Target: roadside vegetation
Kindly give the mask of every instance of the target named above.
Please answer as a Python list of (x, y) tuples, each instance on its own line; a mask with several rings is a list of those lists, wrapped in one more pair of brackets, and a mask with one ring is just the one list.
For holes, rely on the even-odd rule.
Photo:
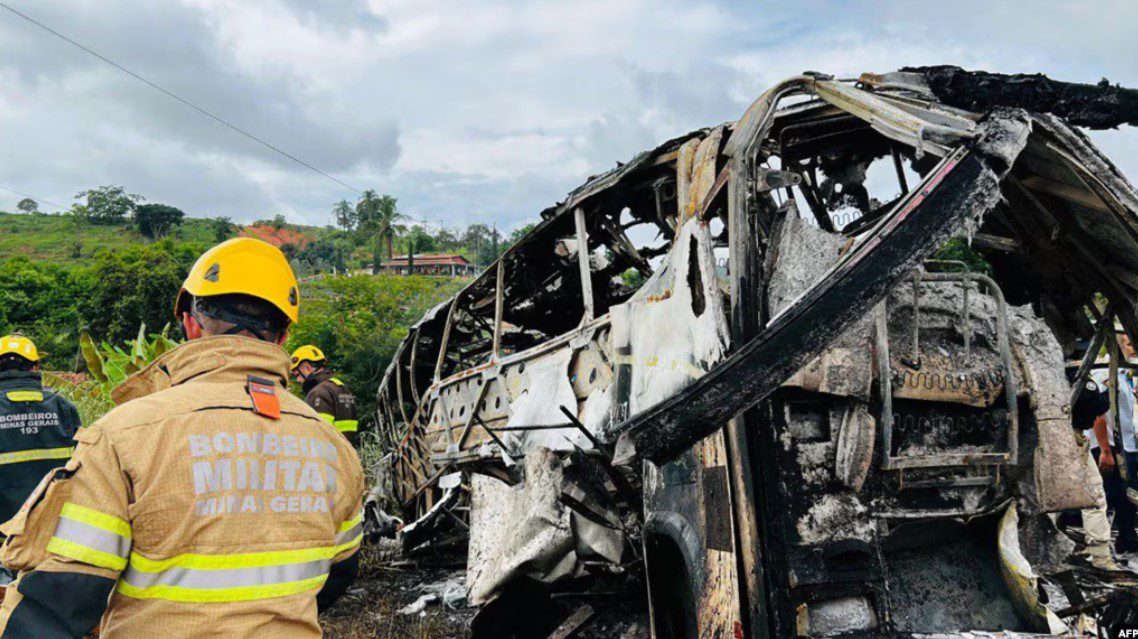
[(497, 250), (494, 232), (478, 224), (461, 232), (444, 229), (429, 233), (418, 226), (405, 227), (394, 198), (365, 192), (358, 205), (337, 204), (339, 228), (290, 224), (281, 214), (243, 227), (222, 218), (205, 219), (186, 217), (179, 210), (144, 200), (113, 185), (80, 193), (79, 203), (65, 215), (44, 215), (22, 201), (21, 213), (0, 213), (0, 334), (21, 331), (38, 342), (50, 385), (55, 385), (78, 405), (87, 424), (110, 408), (109, 391), (125, 377), (180, 340), (180, 327), (171, 324), (173, 299), (195, 258), (214, 243), (243, 233), (278, 245), (302, 278), (299, 289), (305, 304), (287, 348), (316, 342), (357, 397), (366, 429), (371, 418), (376, 387), (407, 328), (432, 307), (461, 288), (465, 281), (425, 276), (367, 275), (377, 250), (382, 260), (402, 242), (419, 251), (449, 250), (494, 259)]
[[(180, 329), (171, 326), (172, 301), (196, 254), (183, 245), (171, 254), (169, 246), (155, 245), (105, 253), (93, 266), (71, 269), (57, 265), (34, 263), (24, 257), (0, 261), (0, 335), (18, 329), (36, 340), (45, 356), (44, 369), (59, 373), (82, 373), (79, 377), (58, 374), (54, 379), (69, 382), (66, 394), (83, 406), (91, 418), (110, 407), (109, 391), (129, 374), (141, 368), (178, 342)], [(338, 375), (356, 393), (366, 428), (374, 408), (374, 391), (396, 348), (415, 319), (459, 289), (466, 280), (439, 277), (379, 275), (337, 275), (301, 282), (302, 311), (300, 322), (293, 327), (286, 349), (309, 343), (318, 344), (328, 356)], [(147, 326), (162, 326), (161, 332), (147, 333)]]
[(236, 225), (228, 216), (192, 217), (172, 205), (146, 201), (145, 196), (129, 193), (121, 186), (109, 185), (82, 191), (69, 209), (46, 213), (32, 198), (20, 201), (15, 212), (0, 212), (0, 258), (22, 256), (34, 260), (69, 265), (86, 264), (104, 250), (153, 243), (165, 238), (174, 242), (210, 245), (241, 234), (258, 238), (282, 248), (301, 276), (324, 272), (368, 269), (375, 272), (375, 265), (396, 254), (442, 252), (459, 254), (474, 264), (485, 266), (492, 262), (504, 249), (531, 229), (532, 224), (503, 235), (494, 225), (474, 224), (463, 227), (429, 228), (399, 212), (397, 198), (367, 189), (354, 204), (344, 199), (331, 206), (329, 217), (334, 223), (320, 227), (293, 223), (282, 213), (244, 225)]
[[(0, 212), (0, 334), (18, 331), (31, 336), (40, 347), (47, 381), (75, 402), (88, 425), (112, 407), (109, 391), (126, 376), (178, 343), (181, 328), (172, 324), (172, 304), (177, 291), (197, 256), (213, 244), (237, 236), (255, 237), (280, 247), (301, 279), (302, 313), (285, 348), (311, 343), (321, 346), (339, 376), (356, 394), (365, 432), (374, 418), (375, 388), (409, 326), (431, 308), (457, 291), (469, 280), (440, 277), (373, 275), (374, 265), (397, 254), (456, 253), (484, 267), (533, 226), (522, 227), (505, 236), (489, 225), (429, 229), (401, 214), (396, 198), (368, 190), (355, 202), (337, 201), (328, 212), (332, 224), (321, 227), (291, 223), (282, 213), (242, 226), (225, 217), (190, 217), (178, 209), (112, 185), (82, 191), (68, 210), (47, 214), (31, 199), (20, 201), (15, 212)], [(384, 451), (365, 434), (364, 456), (367, 469)]]

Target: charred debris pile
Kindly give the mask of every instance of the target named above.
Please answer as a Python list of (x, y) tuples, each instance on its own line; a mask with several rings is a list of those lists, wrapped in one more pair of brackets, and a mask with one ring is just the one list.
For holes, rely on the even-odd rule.
[[(1138, 619), (1134, 573), (1082, 561), (1078, 535), (1058, 530), (1053, 514), (1095, 506), (1099, 489), (1070, 423), (1069, 404), (1116, 328), (1138, 337), (1138, 197), (1125, 177), (1075, 127), (1103, 128), (1135, 123), (1137, 92), (1108, 84), (1088, 85), (926, 66), (843, 81), (812, 72), (780, 82), (758, 98), (739, 120), (683, 135), (591, 179), (541, 215), (541, 223), (463, 291), (423, 316), (404, 340), (377, 390), (381, 430), (391, 450), (367, 505), (372, 529), (396, 528), (387, 511), (406, 522), (397, 533), (406, 550), (458, 543), (467, 549), (465, 584), (470, 603), (484, 606), (474, 626), (500, 629), (536, 610), (544, 633), (588, 614), (533, 604), (533, 600), (639, 590), (648, 597), (653, 636), (821, 636), (989, 631), (1076, 633)], [(935, 257), (952, 241), (966, 260)], [(1111, 348), (1110, 369), (1132, 365)]]

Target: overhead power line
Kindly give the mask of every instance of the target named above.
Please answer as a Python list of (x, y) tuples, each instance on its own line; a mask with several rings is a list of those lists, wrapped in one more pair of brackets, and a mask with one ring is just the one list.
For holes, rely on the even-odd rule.
[(1, 7), (56, 37), (78, 48), (156, 90), (217, 122), (248, 139), (252, 140), (302, 166), (356, 193), (361, 193), (359, 189), (327, 173), (307, 162), (231, 123), (207, 110), (114, 61), (5, 3), (0, 1)]
[(31, 199), (39, 203), (46, 204), (61, 210), (66, 208), (45, 199), (36, 197), (32, 195), (15, 190), (3, 185), (0, 185), (0, 189), (22, 197)]

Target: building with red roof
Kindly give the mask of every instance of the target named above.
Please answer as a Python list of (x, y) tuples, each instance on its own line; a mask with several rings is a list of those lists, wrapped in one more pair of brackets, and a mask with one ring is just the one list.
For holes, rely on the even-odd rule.
[(403, 255), (396, 255), (391, 259), (381, 263), (381, 271), (385, 273), (405, 275), (409, 274), (422, 275), (459, 276), (471, 276), (477, 273), (478, 267), (459, 254), (427, 254)]

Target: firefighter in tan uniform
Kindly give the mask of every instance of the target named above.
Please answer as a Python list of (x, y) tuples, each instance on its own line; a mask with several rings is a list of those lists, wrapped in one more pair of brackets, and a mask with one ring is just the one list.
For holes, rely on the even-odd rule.
[(0, 614), (0, 638), (80, 638), (99, 623), (103, 639), (226, 637), (320, 638), (317, 614), (345, 591), (357, 574), (364, 481), (358, 456), (337, 430), (284, 388), (289, 371), (289, 355), (281, 348), (289, 323), (297, 320), (299, 301), (295, 277), (279, 250), (258, 240), (240, 238), (218, 245), (198, 258), (178, 298), (175, 308), (189, 341), (159, 358), (114, 390), (119, 407), (75, 436), (79, 446), (68, 464), (48, 475), (13, 519), (0, 528), (7, 537), (0, 558), (21, 575), (7, 590)]
[(327, 359), (322, 350), (312, 345), (305, 345), (295, 350), (291, 357), (291, 371), (305, 394), (305, 402), (346, 437), (353, 446), (358, 446), (358, 418), (355, 398), (340, 379), (334, 376), (333, 372), (327, 368)]

